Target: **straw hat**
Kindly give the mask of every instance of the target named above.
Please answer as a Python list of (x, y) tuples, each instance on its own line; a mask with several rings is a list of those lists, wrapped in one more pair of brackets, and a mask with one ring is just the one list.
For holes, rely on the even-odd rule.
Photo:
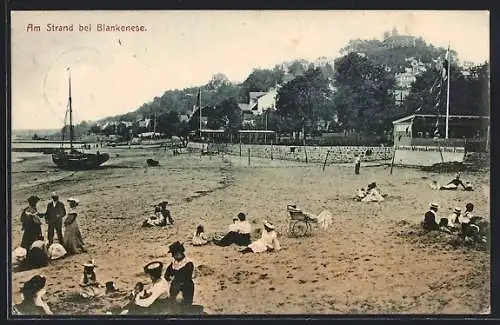
[(144, 271), (146, 274), (157, 273), (161, 273), (163, 269), (163, 263), (159, 261), (153, 261), (144, 266)]
[(455, 207), (454, 210), (455, 213), (461, 213), (461, 208), (459, 207)]
[(79, 204), (79, 200), (76, 198), (70, 197), (72, 198), (68, 198), (67, 201), (69, 202), (73, 202), (77, 204)]
[(51, 198), (58, 197), (58, 196), (57, 192), (53, 191), (51, 194)]
[(271, 223), (267, 221), (264, 223), (264, 226), (272, 230), (276, 229), (275, 228), (275, 226)]
[(84, 267), (94, 268), (98, 266), (96, 265), (94, 260), (91, 260), (83, 264)]
[(437, 208), (440, 206), (436, 203), (430, 203), (430, 208)]

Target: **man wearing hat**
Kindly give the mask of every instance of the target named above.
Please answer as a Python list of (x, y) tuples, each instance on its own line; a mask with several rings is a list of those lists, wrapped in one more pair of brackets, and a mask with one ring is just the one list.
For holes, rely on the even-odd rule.
[(422, 223), (423, 228), (427, 230), (437, 230), (439, 229), (439, 225), (436, 221), (437, 217), (438, 205), (437, 203), (431, 203), (430, 206), (429, 210), (425, 213), (423, 222)]
[(21, 247), (27, 250), (29, 250), (31, 246), (35, 241), (39, 240), (43, 240), (43, 237), (41, 229), (41, 220), (38, 212), (36, 206), (40, 198), (37, 196), (33, 195), (28, 198), (28, 202), (29, 206), (23, 209), (21, 216), (21, 221), (23, 233), (21, 244)]
[(62, 223), (63, 219), (66, 214), (66, 210), (64, 204), (58, 200), (59, 198), (56, 192), (52, 192), (51, 196), (52, 200), (47, 206), (47, 209), (45, 215), (46, 221), (48, 225), (48, 233), (47, 237), (48, 237), (49, 246), (53, 243), (54, 229), (57, 233), (58, 241), (60, 244), (64, 244), (63, 238), (62, 227)]

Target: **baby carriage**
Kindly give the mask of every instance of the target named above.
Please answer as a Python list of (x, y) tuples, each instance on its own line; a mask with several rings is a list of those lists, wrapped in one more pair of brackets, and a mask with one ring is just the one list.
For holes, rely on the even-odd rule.
[(310, 236), (312, 233), (312, 223), (318, 222), (313, 218), (312, 218), (306, 213), (299, 209), (297, 209), (296, 205), (287, 205), (287, 210), (290, 216), (289, 231), (292, 236), (297, 237)]

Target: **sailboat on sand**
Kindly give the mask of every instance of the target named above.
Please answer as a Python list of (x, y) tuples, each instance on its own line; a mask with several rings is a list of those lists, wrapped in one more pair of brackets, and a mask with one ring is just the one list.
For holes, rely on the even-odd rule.
[(100, 153), (98, 150), (97, 153), (85, 153), (82, 151), (77, 150), (73, 147), (74, 135), (73, 116), (71, 90), (71, 74), (69, 74), (69, 96), (68, 100), (69, 120), (70, 148), (69, 150), (64, 150), (64, 134), (66, 129), (66, 125), (62, 132), (62, 141), (60, 150), (52, 154), (52, 160), (54, 164), (63, 169), (72, 170), (79, 170), (92, 169), (97, 167), (109, 160), (110, 157), (108, 153)]

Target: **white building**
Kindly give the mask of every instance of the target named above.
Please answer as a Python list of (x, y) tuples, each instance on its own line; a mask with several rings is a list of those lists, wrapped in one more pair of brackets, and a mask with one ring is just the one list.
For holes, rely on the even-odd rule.
[(242, 112), (242, 120), (243, 124), (254, 125), (254, 117), (260, 115), (269, 109), (276, 109), (276, 104), (277, 88), (273, 88), (266, 92), (249, 92), (249, 103), (238, 103), (239, 107)]

